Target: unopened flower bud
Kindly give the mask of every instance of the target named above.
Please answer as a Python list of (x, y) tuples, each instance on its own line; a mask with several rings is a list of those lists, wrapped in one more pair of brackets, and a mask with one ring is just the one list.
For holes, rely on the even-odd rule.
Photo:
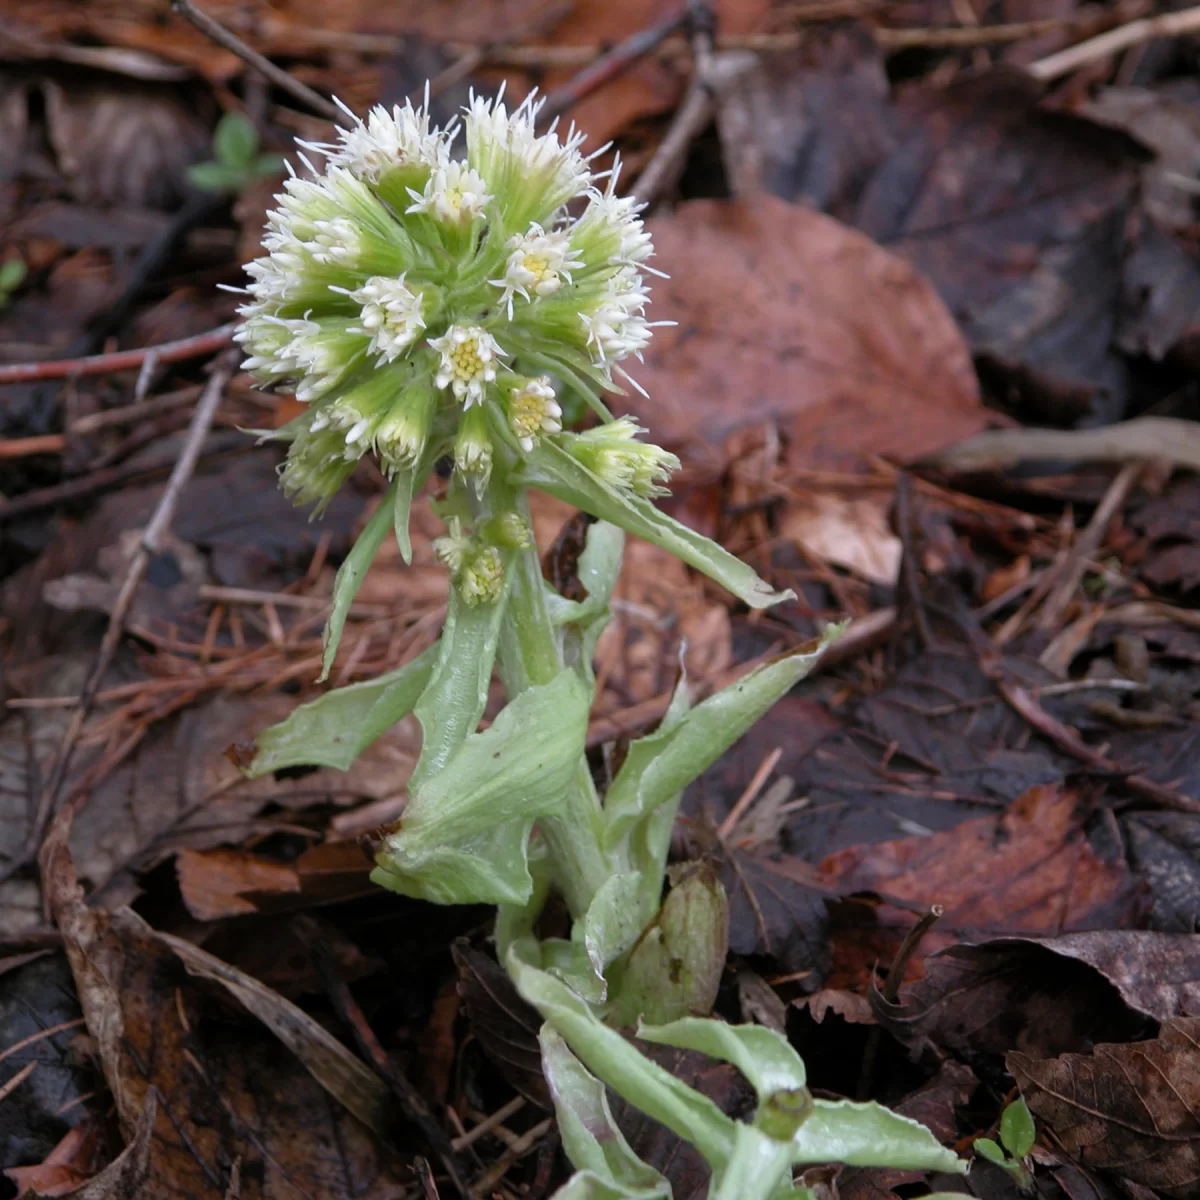
[(577, 435), (572, 435), (566, 445), (571, 454), (596, 475), (612, 486), (628, 490), (647, 498), (668, 493), (661, 485), (681, 464), (676, 456), (658, 446), (637, 440), (637, 434), (644, 432), (631, 418), (625, 417)]
[(458, 472), (469, 480), (478, 493), (482, 493), (491, 474), (493, 459), (493, 448), (488, 428), (487, 414), (482, 406), (476, 406), (464, 411), (454, 449), (455, 466)]
[(504, 567), (499, 550), (492, 546), (477, 546), (466, 558), (457, 580), (463, 598), (470, 607), (493, 603), (498, 600), (503, 589)]
[(528, 549), (534, 545), (533, 535), (528, 522), (522, 515), (514, 511), (506, 511), (492, 518), (483, 529), (488, 542), (507, 549)]

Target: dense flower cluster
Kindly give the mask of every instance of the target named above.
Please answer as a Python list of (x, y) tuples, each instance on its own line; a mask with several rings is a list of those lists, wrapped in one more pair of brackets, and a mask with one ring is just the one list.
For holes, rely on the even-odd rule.
[[(308, 147), (324, 155), (324, 170), (288, 177), (264, 237), (266, 255), (252, 263), (239, 339), (248, 354), (244, 366), (265, 385), (291, 388), (309, 408), (281, 434), (291, 441), (282, 484), (302, 502), (326, 503), (364, 454), (374, 453), (389, 476), (407, 470), (421, 476), (442, 456), (452, 456), (457, 480), (481, 494), (498, 463), (514, 467), (552, 438), (609, 485), (635, 495), (652, 496), (676, 462), (671, 455), (636, 440), (639, 428), (629, 421), (606, 424), (584, 436), (562, 433), (561, 389), (572, 388), (591, 398), (614, 385), (612, 372), (625, 357), (640, 353), (650, 338), (644, 270), (653, 250), (635, 200), (616, 195), (617, 170), (603, 183), (581, 151), (582, 134), (534, 131), (540, 104), (531, 98), (510, 111), (502, 101), (473, 97), (464, 114), (465, 160), (452, 155), (457, 128), (433, 129), (426, 111), (414, 107), (379, 108), (339, 132), (336, 145)], [(486, 554), (466, 577), (482, 580), (495, 565)]]

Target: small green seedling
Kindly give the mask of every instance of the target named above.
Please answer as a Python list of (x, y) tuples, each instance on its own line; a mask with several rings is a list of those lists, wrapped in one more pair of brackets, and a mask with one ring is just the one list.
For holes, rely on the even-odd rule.
[(23, 282), (28, 274), (26, 263), (22, 260), (18, 258), (5, 261), (0, 267), (0, 308), (6, 307), (12, 295)]
[(188, 169), (188, 178), (192, 185), (201, 191), (236, 194), (246, 190), (258, 180), (283, 174), (284, 160), (279, 155), (258, 153), (260, 142), (259, 134), (253, 123), (241, 112), (229, 112), (222, 117), (214, 132), (212, 144), (214, 160), (191, 165)]
[(1007, 1172), (1019, 1188), (1026, 1191), (1032, 1187), (1033, 1176), (1024, 1162), (1034, 1146), (1036, 1134), (1033, 1118), (1023, 1098), (1019, 1097), (1005, 1108), (1001, 1118), (999, 1131), (1000, 1143), (988, 1138), (975, 1139), (974, 1147), (978, 1154)]

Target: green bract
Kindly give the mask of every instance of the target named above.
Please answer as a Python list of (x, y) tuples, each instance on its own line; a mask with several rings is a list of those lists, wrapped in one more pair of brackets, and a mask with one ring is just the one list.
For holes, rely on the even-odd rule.
[[(919, 1126), (875, 1106), (812, 1100), (801, 1063), (785, 1040), (761, 1028), (733, 1028), (709, 1017), (726, 959), (728, 905), (716, 872), (706, 863), (666, 868), (671, 831), (683, 789), (809, 671), (836, 632), (765, 665), (694, 706), (684, 679), (657, 729), (633, 743), (602, 798), (585, 752), (596, 643), (606, 623), (628, 531), (668, 550), (755, 608), (785, 600), (747, 565), (654, 507), (679, 460), (646, 441), (633, 419), (611, 417), (599, 393), (617, 390), (613, 372), (648, 343), (646, 263), (653, 250), (634, 200), (616, 195), (616, 167), (601, 188), (575, 133), (534, 132), (539, 105), (473, 99), (465, 114), (465, 158), (452, 156), (453, 131), (437, 131), (419, 108), (376, 109), (319, 150), (325, 167), (287, 179), (242, 306), (245, 365), (265, 386), (290, 388), (308, 408), (275, 436), (289, 443), (281, 484), (300, 501), (323, 507), (366, 454), (374, 457), (392, 485), (337, 574), (322, 666), (327, 677), (355, 594), (390, 529), (410, 562), (409, 509), (438, 461), (449, 478), (434, 506), (446, 529), (432, 548), (453, 582), (438, 642), (390, 675), (327, 693), (260, 737), (250, 775), (308, 763), (342, 768), (409, 713), (421, 725), (422, 745), (402, 818), (382, 836), (373, 878), (387, 888), (438, 903), (495, 903), (498, 954), (524, 996), (543, 1014), (542, 1053), (566, 1151), (578, 1170), (558, 1200), (666, 1200), (670, 1185), (632, 1152), (611, 1119), (605, 1085), (696, 1145), (712, 1167), (714, 1200), (806, 1194), (792, 1185), (792, 1165), (823, 1161), (957, 1170), (957, 1160)], [(754, 1122), (741, 1124), (648, 1059), (615, 1028), (640, 1024), (642, 1039), (695, 1049), (736, 1064), (760, 1095)], [(568, 599), (544, 582), (528, 508), (528, 488), (539, 488), (594, 516), (574, 571), (580, 588)], [(551, 894), (561, 895), (573, 923), (568, 937), (537, 939), (538, 920)], [(583, 432), (563, 430), (567, 395), (577, 395), (599, 420)], [(508, 701), (481, 731), (495, 674)]]

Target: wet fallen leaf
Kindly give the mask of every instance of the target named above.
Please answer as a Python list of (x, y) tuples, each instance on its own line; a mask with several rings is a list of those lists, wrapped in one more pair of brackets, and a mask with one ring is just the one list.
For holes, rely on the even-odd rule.
[[(957, 1138), (956, 1110), (969, 1102), (978, 1084), (974, 1072), (964, 1064), (948, 1061), (943, 1064), (936, 1076), (896, 1105), (896, 1112), (925, 1124), (943, 1144), (952, 1144)], [(839, 1179), (839, 1200), (895, 1200), (898, 1189), (924, 1179), (924, 1173), (894, 1170), (867, 1170), (850, 1168)]]
[(203, 851), (181, 850), (176, 857), (176, 870), (182, 898), (192, 915), (201, 920), (215, 920), (225, 917), (300, 909), (375, 893), (377, 888), (368, 881), (372, 862), (357, 842), (320, 844), (305, 850), (292, 864), (231, 848)]
[(174, 88), (114, 81), (95, 86), (48, 81), (43, 85), (48, 136), (75, 198), (83, 203), (168, 209), (183, 196), (186, 186), (184, 175), (186, 165), (205, 151), (209, 141), (208, 126), (176, 97)]
[(1014, 1048), (1041, 1057), (1085, 1049), (1096, 1040), (1120, 1040), (1142, 1035), (1147, 1027), (1146, 1017), (1130, 1010), (1115, 987), (1095, 971), (1073, 956), (1055, 954), (1051, 946), (1072, 937), (1094, 937), (1101, 942), (1111, 933), (1107, 932), (1043, 940), (998, 939), (978, 945), (958, 944), (924, 958), (922, 978), (902, 984), (898, 1003), (889, 1003), (876, 988), (871, 991), (871, 1006), (880, 1024), (903, 1044), (917, 1050), (929, 1046), (954, 1054), (1002, 1054)]
[(805, 864), (786, 858), (775, 859), (765, 854), (749, 854), (733, 849), (726, 851), (722, 867), (722, 881), (729, 899), (729, 949), (736, 955), (768, 958), (779, 972), (787, 974), (807, 972), (807, 987), (819, 988), (830, 968), (829, 934), (825, 892), (817, 884), (815, 873)]
[(924, 905), (940, 904), (944, 909), (943, 926), (955, 929), (1051, 933), (1124, 924), (1138, 910), (1139, 886), (1123, 862), (1106, 862), (1094, 852), (1083, 833), (1077, 815), (1082, 798), (1076, 790), (1063, 786), (1035, 786), (1000, 815), (967, 821), (950, 831), (849, 849), (830, 856), (820, 865), (820, 879), (826, 886), (844, 891), (875, 891)]
[(548, 1111), (552, 1106), (541, 1066), (541, 1056), (538, 1035), (543, 1020), (534, 1008), (521, 998), (511, 980), (493, 957), (461, 941), (451, 947), (459, 978), (458, 988), (471, 1029), (484, 1051), (511, 1086), (532, 1103)]
[[(61, 819), (50, 832), (41, 860), (55, 918), (62, 934), (84, 1011), (127, 1143), (133, 1143), (147, 1096), (156, 1093), (158, 1103), (144, 1192), (153, 1196), (227, 1197), (234, 1174), (240, 1177), (243, 1197), (303, 1198), (317, 1191), (332, 1198), (354, 1196), (368, 1178), (381, 1196), (399, 1196), (403, 1190), (386, 1156), (365, 1127), (329, 1097), (316, 1079), (335, 1080), (338, 1070), (357, 1074), (367, 1106), (355, 1106), (381, 1128), (387, 1090), (365, 1066), (298, 1008), (194, 946), (154, 932), (130, 910), (107, 911), (85, 906), (66, 845), (65, 829)], [(289, 1049), (256, 1026), (233, 1028), (190, 979), (179, 956), (189, 968), (216, 980), (276, 1033)], [(324, 1066), (305, 1056), (308, 1071), (293, 1051), (308, 1057), (323, 1047)]]
[(0, 976), (0, 1070), (0, 1089), (30, 1064), (37, 1064), (31, 1075), (3, 1101), (4, 1119), (0, 1124), (0, 1163), (11, 1166), (44, 1162), (60, 1140), (85, 1123), (90, 1109), (82, 1100), (94, 1087), (94, 1075), (72, 1050), (85, 1034), (69, 968), (63, 954), (56, 952), (19, 965)]
[(927, 454), (986, 425), (969, 354), (951, 317), (927, 282), (902, 260), (832, 218), (764, 196), (725, 201), (695, 201), (682, 205), (672, 217), (651, 221), (659, 264), (672, 278), (655, 284), (653, 314), (679, 322), (676, 328), (659, 330), (636, 376), (652, 397), (637, 403), (656, 435), (680, 444), (699, 439), (718, 444), (736, 426), (774, 420), (787, 439), (789, 464), (833, 469), (861, 464), (873, 453), (904, 459)]
[(1200, 1018), (1167, 1020), (1157, 1039), (1129, 1044), (1098, 1044), (1091, 1055), (1067, 1054), (1054, 1059), (1036, 1059), (1019, 1052), (1008, 1053), (1005, 1060), (1033, 1114), (1085, 1168), (1108, 1173), (1177, 1200), (1196, 1196), (1200, 1175)]
[[(1120, 415), (1129, 387), (1127, 367), (1111, 342), (1122, 297), (1126, 213), (1149, 153), (1128, 134), (1042, 107), (1040, 90), (1018, 72), (996, 71), (964, 77), (948, 87), (923, 82), (895, 88), (889, 97), (878, 66), (852, 48), (848, 54), (833, 50), (813, 66), (780, 66), (755, 88), (751, 112), (738, 136), (752, 148), (763, 138), (764, 183), (787, 199), (810, 197), (913, 264), (933, 285), (957, 319), (980, 364), (987, 389), (1066, 419), (1081, 416), (1094, 401), (1111, 419)], [(820, 119), (818, 128), (796, 116), (798, 91)]]

